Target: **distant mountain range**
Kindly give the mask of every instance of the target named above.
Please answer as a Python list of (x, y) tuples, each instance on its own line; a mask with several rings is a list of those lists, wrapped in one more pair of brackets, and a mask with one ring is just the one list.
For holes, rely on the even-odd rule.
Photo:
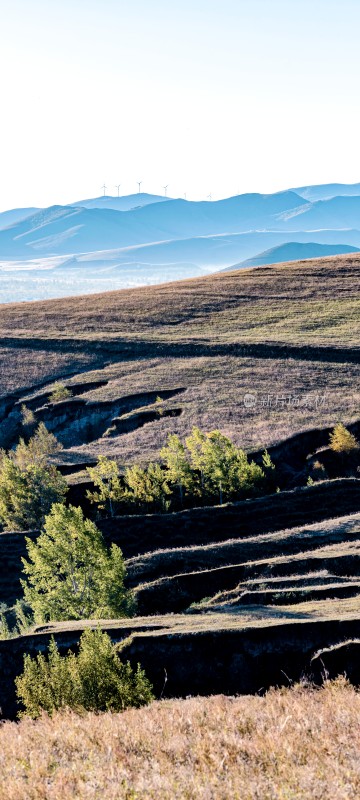
[(104, 196), (75, 202), (66, 206), (52, 206), (46, 209), (26, 208), (14, 209), (0, 213), (0, 302), (89, 292), (181, 278), (221, 269), (291, 260), (355, 251), (360, 248), (360, 185), (329, 184), (321, 186), (308, 186), (272, 194), (245, 194), (218, 201), (194, 202), (141, 193), (123, 197)]

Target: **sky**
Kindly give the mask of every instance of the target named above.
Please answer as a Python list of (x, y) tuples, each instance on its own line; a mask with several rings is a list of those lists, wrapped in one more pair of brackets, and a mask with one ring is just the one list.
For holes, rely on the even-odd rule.
[(107, 194), (117, 194), (116, 184), (121, 184), (120, 194), (134, 193), (140, 180), (144, 192), (162, 194), (167, 183), (169, 195), (193, 200), (216, 199), (244, 192), (270, 192), (315, 183), (360, 181), (359, 144), (360, 112), (359, 94), (360, 76), (360, 0), (0, 0), (1, 123), (0, 128), (0, 209), (58, 204), (101, 195), (104, 182)]

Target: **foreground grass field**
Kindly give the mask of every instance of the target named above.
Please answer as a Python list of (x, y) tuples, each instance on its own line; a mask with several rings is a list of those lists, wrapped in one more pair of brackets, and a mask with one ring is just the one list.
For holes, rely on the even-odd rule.
[(94, 800), (101, 797), (107, 800), (328, 800), (354, 800), (360, 796), (360, 693), (341, 679), (318, 690), (299, 685), (291, 689), (272, 690), (263, 696), (192, 698), (186, 700), (160, 701), (140, 710), (128, 710), (122, 714), (89, 714), (81, 717), (66, 712), (51, 719), (45, 716), (36, 722), (5, 723), (0, 730), (0, 800), (73, 800)]

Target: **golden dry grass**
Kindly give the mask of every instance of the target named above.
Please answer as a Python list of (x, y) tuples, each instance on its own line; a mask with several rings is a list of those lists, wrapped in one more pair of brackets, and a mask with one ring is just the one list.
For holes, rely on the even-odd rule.
[(18, 724), (6, 722), (0, 730), (0, 799), (5, 800), (86, 800), (181, 800), (354, 800), (360, 796), (360, 694), (342, 679), (317, 690), (300, 686), (284, 690), (271, 690), (265, 697), (251, 696), (232, 698), (222, 696), (155, 702), (149, 707), (117, 714), (87, 715), (83, 717), (68, 713), (34, 722), (25, 719)]
[(137, 341), (207, 341), (291, 341), (296, 343), (359, 345), (359, 306), (358, 287), (360, 258), (358, 254), (340, 256), (245, 269), (155, 286), (80, 297), (30, 303), (3, 305), (0, 330), (4, 336), (37, 337), (45, 340), (61, 337), (64, 341), (81, 340)]

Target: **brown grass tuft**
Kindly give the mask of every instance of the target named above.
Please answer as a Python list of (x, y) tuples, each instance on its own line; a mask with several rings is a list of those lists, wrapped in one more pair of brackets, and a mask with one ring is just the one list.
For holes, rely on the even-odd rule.
[(116, 800), (257, 800), (302, 800), (309, 797), (318, 800), (350, 800), (360, 797), (360, 693), (342, 679), (317, 690), (300, 685), (287, 690), (272, 690), (264, 697), (217, 697), (157, 702), (142, 710), (129, 710), (119, 716), (110, 714), (78, 716), (72, 713), (57, 715), (52, 720), (45, 716), (36, 722), (5, 723), (0, 731), (0, 798), (8, 800), (69, 800), (74, 798)]

